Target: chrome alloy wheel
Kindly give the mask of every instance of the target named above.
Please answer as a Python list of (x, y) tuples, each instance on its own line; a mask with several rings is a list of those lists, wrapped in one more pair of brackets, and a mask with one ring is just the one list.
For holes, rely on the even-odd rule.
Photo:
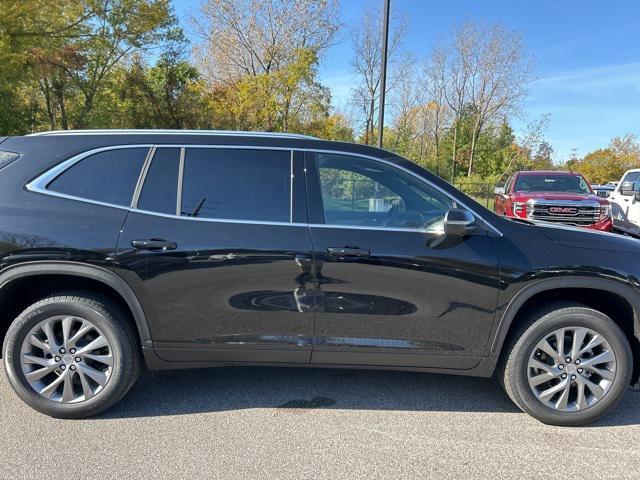
[(611, 388), (616, 374), (616, 360), (615, 355), (608, 341), (600, 334), (588, 328), (580, 327), (567, 327), (554, 330), (537, 343), (530, 356), (527, 367), (529, 385), (536, 397), (546, 406), (559, 411), (578, 411), (593, 406), (604, 398)]
[(104, 334), (90, 321), (74, 316), (65, 316), (50, 317), (32, 328), (23, 341), (20, 354), (20, 361), (23, 375), (31, 387), (43, 397), (61, 403), (76, 403), (91, 399), (103, 390), (110, 378), (113, 370), (114, 360), (113, 349)]

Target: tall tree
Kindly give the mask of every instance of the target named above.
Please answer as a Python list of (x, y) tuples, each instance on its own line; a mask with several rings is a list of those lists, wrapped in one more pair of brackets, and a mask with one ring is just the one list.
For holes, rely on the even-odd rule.
[(203, 0), (199, 16), (193, 19), (195, 29), (203, 41), (197, 50), (199, 67), (206, 79), (212, 81), (234, 82), (246, 75), (257, 76), (279, 70), (296, 61), (296, 52), (302, 49), (309, 50), (318, 57), (334, 41), (339, 28), (337, 0)]
[(489, 122), (508, 113), (513, 113), (518, 107), (526, 92), (526, 88), (533, 77), (531, 60), (525, 55), (521, 35), (508, 30), (500, 24), (483, 24), (469, 22), (457, 33), (465, 37), (459, 41), (465, 45), (463, 60), (469, 72), (469, 102), (473, 110), (474, 118), (468, 168), (468, 176), (472, 175), (478, 138), (484, 126)]
[(455, 177), (455, 167), (458, 162), (460, 123), (463, 114), (472, 113), (473, 119), (471, 126), (471, 141), (468, 148), (467, 165), (467, 177), (473, 173), (478, 140), (482, 130), (492, 122), (499, 122), (503, 116), (514, 113), (518, 108), (526, 93), (526, 88), (534, 77), (532, 60), (525, 54), (520, 34), (508, 30), (500, 24), (488, 24), (469, 21), (453, 29), (450, 39), (436, 46), (432, 53), (431, 65), (433, 81), (437, 84), (442, 81), (447, 105), (453, 113), (453, 141), (451, 171), (451, 177)]
[(459, 134), (461, 126), (461, 122), (467, 100), (470, 73), (466, 59), (468, 52), (473, 46), (466, 43), (466, 38), (463, 34), (455, 37), (451, 46), (443, 45), (437, 45), (433, 56), (440, 55), (447, 60), (441, 64), (445, 72), (443, 76), (446, 80), (444, 92), (444, 96), (448, 106), (453, 114), (453, 124), (452, 128), (453, 132), (452, 155), (450, 177), (452, 181), (455, 177), (455, 170), (458, 152)]
[[(376, 0), (375, 4), (368, 4), (363, 12), (361, 22), (350, 29), (351, 40), (353, 47), (352, 70), (357, 78), (357, 85), (353, 88), (351, 103), (357, 111), (362, 125), (364, 143), (372, 145), (375, 141), (375, 131), (377, 122), (381, 75), (382, 43), (382, 31), (383, 27), (381, 2)], [(388, 61), (390, 66), (388, 70), (390, 78), (386, 85), (386, 93), (393, 90), (406, 71), (407, 67), (410, 63), (406, 57), (403, 62), (398, 62), (401, 44), (406, 32), (407, 25), (404, 19), (396, 15), (396, 19), (390, 23), (395, 27), (391, 30), (388, 46)]]
[(81, 106), (75, 114), (74, 123), (77, 128), (87, 127), (87, 118), (93, 108), (94, 100), (104, 86), (106, 77), (121, 60), (133, 52), (155, 46), (166, 39), (175, 23), (175, 19), (171, 14), (169, 0), (84, 0), (87, 8), (94, 13), (86, 24), (84, 33), (77, 43), (77, 48), (86, 58), (86, 63), (79, 68), (69, 68), (68, 73), (81, 93)]
[(440, 176), (440, 146), (442, 134), (450, 116), (450, 111), (447, 107), (446, 94), (446, 80), (445, 76), (446, 56), (442, 50), (434, 49), (428, 62), (424, 64), (423, 75), (424, 81), (423, 114), (425, 130), (430, 133), (433, 139), (434, 151), (434, 156), (436, 167), (436, 173)]
[(47, 97), (47, 116), (52, 125), (56, 124), (55, 112), (57, 102), (53, 95), (58, 93), (63, 77), (58, 76), (58, 64), (71, 56), (72, 52), (67, 46), (71, 40), (78, 38), (82, 23), (87, 21), (89, 14), (78, 1), (70, 0), (61, 0), (54, 2), (43, 0), (0, 0), (0, 93), (0, 132), (17, 133), (36, 129), (38, 110), (39, 96), (44, 93)]
[(213, 118), (212, 122), (216, 127), (243, 130), (286, 131), (305, 133), (311, 124), (320, 129), (320, 124), (330, 116), (330, 95), (328, 89), (317, 82), (317, 58), (312, 50), (298, 50), (296, 59), (288, 65), (276, 71), (255, 76), (247, 74), (234, 83), (214, 82), (209, 94), (209, 108)]

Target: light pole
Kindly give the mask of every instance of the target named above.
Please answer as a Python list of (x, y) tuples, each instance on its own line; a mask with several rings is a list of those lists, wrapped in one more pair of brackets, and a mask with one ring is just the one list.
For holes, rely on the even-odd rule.
[(386, 83), (387, 61), (388, 40), (389, 26), (389, 22), (390, 0), (385, 0), (384, 8), (383, 27), (383, 44), (381, 65), (380, 94), (379, 117), (378, 148), (382, 148), (383, 142), (384, 112), (385, 105)]

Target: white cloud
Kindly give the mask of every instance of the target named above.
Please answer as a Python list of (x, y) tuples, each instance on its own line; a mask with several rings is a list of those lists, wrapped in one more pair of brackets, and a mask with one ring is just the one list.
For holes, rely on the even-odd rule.
[(538, 94), (550, 91), (558, 92), (563, 91), (595, 96), (608, 96), (612, 93), (612, 89), (621, 89), (640, 94), (640, 62), (571, 70), (556, 73), (543, 77), (534, 83), (533, 91)]

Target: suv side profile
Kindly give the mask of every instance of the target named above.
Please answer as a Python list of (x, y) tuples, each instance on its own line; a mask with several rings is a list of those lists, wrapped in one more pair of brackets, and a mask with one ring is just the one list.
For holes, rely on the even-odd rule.
[(123, 398), (141, 370), (242, 365), (281, 365), (392, 369), (490, 377), (496, 374), (516, 406), (545, 423), (576, 426), (594, 421), (613, 409), (631, 383), (637, 387), (640, 361), (640, 241), (566, 226), (543, 225), (497, 216), (428, 171), (389, 152), (371, 147), (286, 134), (174, 131), (76, 131), (0, 139), (0, 324), (3, 328), (3, 359), (10, 385), (29, 406), (54, 417), (77, 418), (98, 414)]

